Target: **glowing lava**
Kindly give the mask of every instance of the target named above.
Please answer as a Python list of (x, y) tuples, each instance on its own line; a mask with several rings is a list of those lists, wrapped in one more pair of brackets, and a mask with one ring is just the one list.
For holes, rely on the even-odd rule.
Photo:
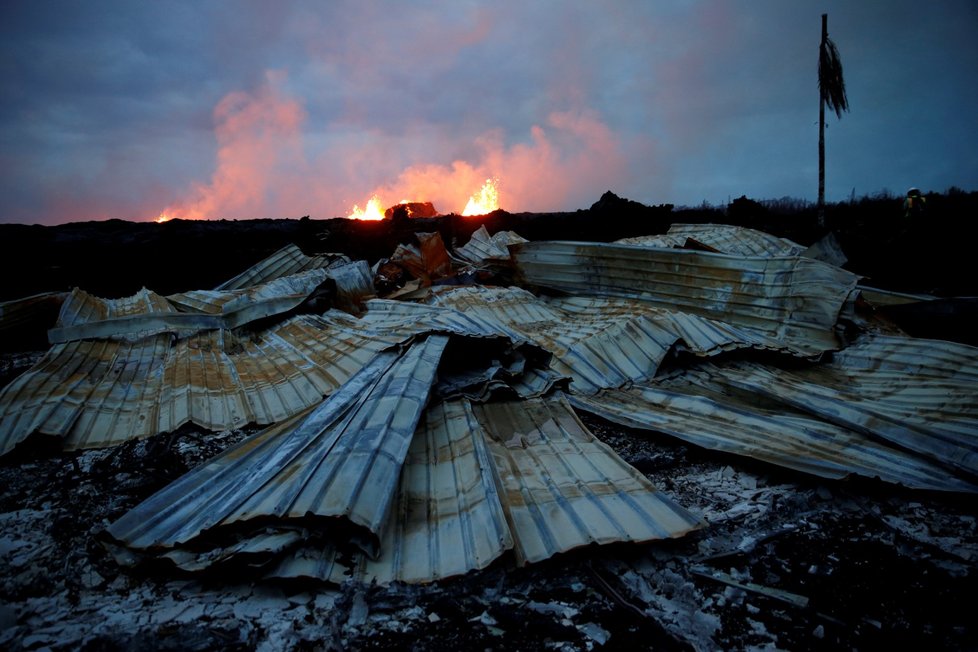
[(348, 218), (353, 219), (373, 221), (384, 219), (384, 210), (377, 196), (373, 196), (367, 203), (365, 209), (360, 209), (358, 205), (354, 205), (353, 209)]
[(485, 215), (499, 208), (498, 199), (498, 192), (493, 179), (487, 179), (485, 183), (479, 191), (472, 195), (462, 213), (463, 216), (468, 216)]
[(171, 216), (167, 215), (166, 211), (162, 211), (157, 218), (156, 216), (154, 221), (157, 223), (162, 223), (168, 221), (173, 218)]

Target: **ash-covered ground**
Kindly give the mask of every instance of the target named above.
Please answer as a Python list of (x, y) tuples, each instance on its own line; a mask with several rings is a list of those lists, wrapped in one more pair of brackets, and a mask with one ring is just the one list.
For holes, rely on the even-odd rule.
[[(248, 567), (223, 576), (189, 577), (165, 568), (124, 571), (99, 542), (100, 530), (154, 492), (255, 429), (211, 433), (192, 427), (114, 448), (76, 453), (46, 452), (38, 445), (0, 463), (0, 648), (15, 650), (335, 650), (358, 649), (478, 650), (713, 649), (872, 649), (892, 646), (949, 650), (976, 649), (978, 641), (970, 606), (977, 587), (978, 532), (973, 498), (911, 492), (879, 483), (824, 482), (737, 457), (710, 453), (584, 415), (587, 426), (670, 496), (708, 521), (707, 528), (677, 540), (649, 544), (591, 547), (520, 569), (506, 557), (484, 571), (425, 586), (254, 582), (260, 570)], [(7, 380), (32, 361), (31, 353), (2, 358)]]

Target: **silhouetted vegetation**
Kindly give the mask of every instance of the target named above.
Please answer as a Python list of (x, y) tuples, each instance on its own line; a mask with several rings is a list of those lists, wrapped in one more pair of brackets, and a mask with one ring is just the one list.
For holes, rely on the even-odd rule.
[(903, 198), (884, 193), (826, 205), (827, 227), (818, 228), (815, 203), (794, 199), (756, 200), (742, 196), (723, 206), (675, 207), (671, 205), (648, 206), (607, 192), (588, 209), (554, 213), (511, 213), (501, 210), (482, 217), (441, 216), (431, 218), (366, 222), (338, 218), (327, 220), (300, 219), (229, 221), (173, 221), (161, 224), (115, 220), (49, 226), (0, 225), (0, 301), (47, 291), (67, 290), (76, 286), (107, 298), (131, 295), (144, 286), (163, 294), (213, 287), (290, 242), (308, 252), (340, 252), (373, 262), (392, 253), (398, 242), (412, 242), (414, 231), (439, 231), (446, 243), (464, 244), (481, 224), (491, 232), (510, 229), (529, 239), (585, 240), (607, 242), (629, 236), (663, 233), (674, 223), (724, 223), (752, 227), (808, 246), (832, 230), (850, 261), (846, 267), (879, 287), (910, 292), (928, 292), (944, 296), (978, 295), (971, 263), (973, 223), (978, 217), (978, 193), (952, 188), (945, 193), (928, 193), (925, 214), (910, 221), (903, 214)]

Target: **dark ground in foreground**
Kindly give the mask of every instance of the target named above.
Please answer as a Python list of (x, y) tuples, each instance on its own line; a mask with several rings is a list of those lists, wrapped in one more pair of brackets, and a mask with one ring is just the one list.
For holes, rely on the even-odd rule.
[(0, 568), (0, 645), (10, 649), (154, 650), (264, 649), (333, 650), (604, 649), (879, 649), (888, 647), (957, 650), (978, 648), (970, 599), (978, 588), (975, 500), (908, 491), (870, 482), (823, 482), (735, 457), (714, 454), (586, 417), (587, 426), (668, 494), (709, 521), (710, 527), (677, 540), (650, 544), (590, 547), (521, 569), (504, 558), (486, 570), (426, 586), (328, 586), (316, 583), (241, 582), (255, 572), (194, 579), (159, 569), (135, 573), (123, 572), (95, 539), (99, 531), (145, 497), (248, 433), (239, 430), (213, 434), (191, 428), (109, 450), (38, 455), (0, 464)]

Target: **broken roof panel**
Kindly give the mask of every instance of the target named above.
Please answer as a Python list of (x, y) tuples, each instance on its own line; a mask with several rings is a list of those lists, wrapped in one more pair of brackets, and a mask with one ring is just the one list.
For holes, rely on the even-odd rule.
[(567, 242), (531, 242), (511, 246), (511, 253), (522, 283), (580, 295), (614, 296), (644, 300), (654, 306), (711, 318), (738, 326), (753, 329), (782, 342), (800, 352), (813, 355), (840, 347), (834, 328), (844, 302), (856, 285), (857, 276), (838, 268), (803, 257), (742, 257), (677, 249), (657, 249), (611, 244)]
[(63, 305), (56, 327), (49, 331), (49, 339), (53, 344), (75, 340), (116, 337), (138, 338), (166, 332), (171, 332), (183, 336), (203, 330), (238, 327), (252, 321), (288, 311), (302, 303), (326, 278), (326, 272), (317, 270), (312, 272), (281, 279), (243, 291), (224, 293), (211, 293), (209, 302), (196, 300), (193, 307), (204, 309), (198, 312), (187, 312), (182, 295), (174, 295), (175, 301), (144, 289), (135, 295), (120, 299), (103, 299), (76, 289)]
[[(474, 405), (466, 399), (431, 406), (419, 422), (401, 470), (396, 493), (383, 476), (343, 485), (363, 488), (367, 482), (391, 491), (391, 505), (375, 557), (352, 551), (335, 537), (350, 534), (323, 522), (299, 521), (309, 532), (298, 547), (292, 518), (324, 512), (325, 500), (306, 505), (306, 511), (294, 509), (296, 489), (285, 491), (274, 479), (280, 477), (287, 486), (301, 484), (301, 492), (322, 496), (338, 479), (320, 469), (332, 465), (363, 466), (334, 444), (333, 450), (312, 443), (323, 424), (334, 423), (348, 433), (355, 426), (341, 415), (368, 410), (372, 399), (355, 398), (378, 384), (372, 379), (352, 393), (344, 389), (307, 417), (260, 433), (153, 496), (111, 526), (108, 533), (130, 547), (151, 554), (156, 550), (179, 566), (192, 571), (244, 556), (280, 554), (268, 576), (282, 578), (311, 577), (340, 583), (351, 577), (367, 582), (428, 582), (485, 567), (514, 546), (520, 563), (540, 560), (585, 544), (677, 538), (704, 523), (655, 490), (648, 480), (587, 431), (564, 400), (553, 399)], [(232, 515), (262, 517), (263, 528), (230, 538), (229, 544), (204, 549), (219, 538), (213, 528), (232, 522)], [(193, 538), (209, 531), (208, 540), (196, 545)], [(309, 425), (317, 414), (325, 415), (314, 428)], [(374, 492), (378, 510), (386, 502)], [(253, 508), (233, 507), (243, 501)]]
[(215, 290), (222, 291), (244, 289), (279, 278), (315, 269), (327, 269), (340, 264), (349, 263), (350, 259), (346, 255), (329, 253), (312, 256), (306, 256), (295, 244), (289, 244), (258, 263), (218, 286)]
[(968, 492), (978, 491), (978, 487), (949, 473), (940, 465), (880, 442), (864, 434), (766, 401), (761, 397), (745, 392), (737, 397), (716, 384), (716, 366), (706, 365), (699, 371), (689, 370), (667, 381), (625, 389), (607, 390), (593, 396), (571, 396), (570, 400), (576, 408), (596, 414), (621, 425), (664, 433), (705, 448), (749, 457), (821, 477), (839, 479), (854, 474), (921, 489)]
[(129, 342), (115, 338), (69, 342), (53, 346), (34, 367), (0, 391), (0, 455), (7, 452), (34, 431), (63, 438), (68, 449), (110, 445), (175, 429), (190, 421), (214, 430), (245, 426), (249, 422), (269, 424), (289, 417), (321, 401), (323, 396), (335, 390), (378, 353), (411, 337), (413, 333), (381, 334), (360, 331), (356, 318), (336, 310), (322, 316), (300, 315), (260, 332), (237, 335), (227, 330), (212, 330), (174, 341), (169, 334), (156, 335)]
[(454, 250), (455, 257), (472, 265), (480, 266), (492, 261), (505, 261), (509, 259), (508, 245), (528, 241), (512, 231), (500, 231), (490, 237), (484, 223), (472, 234), (467, 244)]
[(520, 563), (535, 562), (580, 546), (621, 541), (644, 541), (678, 537), (702, 526), (702, 522), (655, 489), (646, 477), (625, 462), (608, 446), (593, 436), (579, 420), (564, 398), (473, 405), (477, 418), (488, 434), (487, 438), (504, 500), (504, 508), (514, 535), (516, 556)]
[(866, 337), (833, 357), (831, 362), (805, 369), (789, 370), (773, 369), (749, 362), (724, 367), (719, 375), (719, 382), (777, 400), (831, 422), (915, 452), (937, 462), (978, 477), (978, 394), (975, 390), (978, 377), (978, 348), (940, 341), (893, 337)]
[(675, 347), (703, 356), (746, 347), (786, 350), (784, 343), (755, 330), (735, 326), (708, 318), (661, 309), (643, 301), (616, 297), (590, 297), (540, 298), (523, 289), (476, 286), (435, 288), (429, 299), (433, 304), (485, 324), (487, 329), (502, 333), (517, 341), (527, 340), (554, 354), (553, 370), (572, 378), (571, 391), (591, 394), (602, 388), (617, 387), (646, 380), (655, 376), (663, 359)]
[(269, 574), (275, 578), (307, 577), (340, 583), (352, 575), (365, 582), (428, 582), (484, 568), (512, 547), (513, 541), (503, 508), (485, 438), (467, 399), (441, 403), (428, 409), (418, 426), (402, 470), (397, 495), (380, 543), (380, 554), (375, 560), (360, 554), (353, 568), (341, 562), (335, 545), (306, 545), (285, 556)]
[(309, 517), (344, 517), (367, 532), (367, 549), (376, 554), (378, 535), (387, 516), (402, 464), (431, 387), (447, 336), (433, 336), (414, 343), (404, 354), (389, 352), (378, 357), (320, 406), (295, 422), (287, 422), (256, 435), (194, 470), (138, 506), (108, 528), (109, 534), (135, 548), (172, 547), (212, 528), (260, 517), (298, 518)]

